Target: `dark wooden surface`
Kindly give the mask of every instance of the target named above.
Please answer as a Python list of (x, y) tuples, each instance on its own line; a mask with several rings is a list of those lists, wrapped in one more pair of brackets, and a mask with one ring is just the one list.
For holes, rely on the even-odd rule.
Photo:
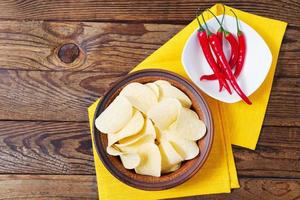
[[(22, 1), (0, 1), (0, 199), (97, 199), (97, 191), (86, 107), (105, 92), (108, 87), (170, 38), (192, 20), (196, 7), (208, 8), (218, 1), (175, 0), (133, 1), (74, 1), (58, 1), (34, 0)], [(230, 194), (211, 195), (185, 198), (193, 200), (214, 199), (300, 199), (300, 70), (299, 66), (300, 48), (300, 2), (296, 0), (291, 1), (283, 0), (274, 1), (268, 0), (244, 0), (242, 1), (229, 1), (225, 4), (256, 14), (289, 22), (283, 42), (278, 62), (270, 99), (260, 138), (256, 151), (235, 147), (234, 151), (241, 187)]]

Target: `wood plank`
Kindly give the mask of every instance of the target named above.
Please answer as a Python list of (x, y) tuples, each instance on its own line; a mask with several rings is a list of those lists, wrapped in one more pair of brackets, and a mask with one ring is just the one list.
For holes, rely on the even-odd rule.
[(271, 177), (294, 178), (300, 178), (300, 127), (263, 127), (261, 133), (259, 141), (257, 147), (255, 151), (242, 148), (234, 147), (234, 155), (239, 176)]
[[(33, 71), (0, 70), (0, 105), (0, 120), (40, 120), (49, 121), (53, 120), (58, 121), (87, 121), (87, 107), (106, 91), (111, 84), (119, 78), (125, 75), (122, 73), (88, 72), (55, 72)], [(273, 125), (300, 126), (299, 100), (300, 78), (276, 78), (274, 82), (268, 109), (265, 121), (265, 125)]]
[(0, 135), (0, 173), (4, 174), (8, 173), (13, 174), (83, 174), (95, 174), (94, 165), (89, 128), (87, 123), (77, 123), (33, 122), (0, 122), (1, 126)]
[[(23, 174), (83, 174), (90, 175), (95, 173), (92, 153), (91, 148), (91, 140), (89, 130), (88, 123), (67, 122), (36, 122), (14, 121), (0, 121), (0, 174)], [(300, 127), (264, 127), (256, 151), (253, 151), (235, 147), (234, 152), (238, 172), (240, 176), (300, 178), (300, 165), (299, 161), (300, 149)]]
[[(300, 101), (300, 78), (275, 78), (273, 84), (271, 93), (267, 109), (264, 121), (264, 125), (287, 126), (300, 126), (300, 107), (298, 102)], [(289, 115), (293, 113), (295, 115)]]
[[(67, 22), (51, 22), (29, 21), (25, 22), (11, 21), (0, 21), (0, 69), (44, 70), (51, 71), (94, 71), (109, 72), (126, 73), (163, 44), (180, 30), (185, 26), (183, 25), (159, 24), (149, 24), (137, 23), (131, 24), (109, 23)], [(300, 38), (299, 26), (289, 26), (284, 39), (279, 59), (276, 76), (285, 77), (300, 77), (299, 63), (297, 58), (300, 57), (300, 41), (296, 38)], [(61, 46), (70, 43), (77, 44), (80, 51), (78, 58), (74, 57), (75, 61), (71, 63), (64, 63), (58, 58), (58, 53)], [(66, 55), (67, 50), (64, 51)]]
[(0, 184), (1, 188), (0, 193), (0, 199), (11, 199), (18, 200), (22, 199), (41, 200), (45, 200), (52, 199), (50, 200), (73, 199), (97, 199), (97, 188), (95, 176), (87, 176), (73, 175), (69, 176), (49, 175), (0, 175)]
[[(117, 1), (94, 1), (90, 0), (78, 1), (61, 1), (57, 0), (51, 1), (42, 0), (34, 1), (35, 0), (21, 1), (14, 0), (7, 2), (5, 1), (0, 3), (1, 12), (0, 13), (0, 18), (4, 19), (33, 20), (78, 20), (82, 21), (85, 20), (100, 21), (107, 20), (111, 21), (115, 20), (138, 21), (166, 21), (182, 22), (189, 21), (193, 16), (194, 18), (195, 10), (199, 7), (203, 10), (208, 8), (215, 4), (221, 2), (216, 0), (209, 1), (193, 0), (158, 0), (149, 2), (145, 0), (135, 0), (129, 1), (123, 0)], [(235, 0), (233, 1), (227, 1), (226, 4), (245, 11), (264, 16), (288, 21), (290, 23), (295, 23), (299, 22), (299, 2), (295, 1), (276, 1), (276, 2), (264, 0), (257, 3), (256, 0), (241, 1)]]
[(0, 97), (0, 120), (44, 120), (49, 121), (53, 120), (60, 121), (87, 121), (87, 107), (108, 89), (109, 85), (117, 79), (120, 74), (104, 73), (100, 72), (94, 73), (96, 72), (52, 72), (30, 71), (14, 71), (0, 70)]
[(229, 194), (223, 194), (209, 195), (193, 197), (181, 198), (177, 198), (177, 200), (181, 199), (184, 200), (231, 200), (235, 199), (252, 200), (271, 200), (269, 199), (276, 200), (295, 200), (299, 198), (300, 192), (300, 183), (299, 179), (294, 180), (278, 179), (260, 179), (242, 178), (238, 181), (240, 181), (241, 189), (235, 189)]
[[(5, 69), (39, 70), (56, 71), (90, 71), (127, 72), (165, 42), (184, 26), (181, 25), (165, 25), (143, 24), (124, 24), (102, 23), (75, 23), (67, 22), (63, 23), (53, 22), (32, 22), (0, 21), (0, 68)], [(80, 53), (77, 59), (71, 63), (65, 63), (60, 60), (58, 56), (59, 50), (63, 44), (68, 44), (70, 43), (77, 44), (80, 49)]]
[[(37, 199), (41, 200), (56, 199), (98, 199), (96, 181), (94, 176), (80, 176), (76, 175), (70, 176), (60, 175), (42, 175), (38, 176), (26, 175), (0, 175), (0, 182), (1, 187), (0, 194), (0, 199)], [(224, 200), (231, 199), (241, 199), (248, 200), (259, 199), (264, 200), (268, 199), (281, 200), (283, 199), (288, 200), (296, 199), (299, 197), (300, 183), (299, 179), (280, 179), (252, 178), (243, 178), (239, 180), (242, 188), (234, 190), (231, 194), (224, 194), (210, 195), (182, 198), (178, 198), (176, 199), (197, 200), (220, 199)]]

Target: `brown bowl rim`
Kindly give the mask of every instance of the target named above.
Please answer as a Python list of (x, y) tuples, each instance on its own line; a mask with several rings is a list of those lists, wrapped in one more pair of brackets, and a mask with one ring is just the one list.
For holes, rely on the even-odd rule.
[[(134, 187), (138, 189), (155, 191), (156, 190), (162, 190), (172, 188), (183, 183), (192, 177), (196, 173), (197, 173), (206, 161), (211, 150), (212, 145), (214, 136), (213, 121), (209, 107), (199, 91), (198, 87), (193, 83), (189, 81), (183, 77), (175, 73), (166, 70), (154, 69), (146, 69), (132, 72), (121, 78), (115, 83), (111, 86), (103, 96), (98, 103), (94, 114), (92, 130), (92, 134), (94, 146), (101, 161), (107, 170), (116, 178), (120, 181), (130, 186)], [(100, 131), (97, 130), (95, 126), (95, 119), (106, 108), (102, 108), (101, 112), (100, 111), (101, 106), (105, 105), (111, 95), (113, 94), (123, 85), (137, 78), (139, 78), (142, 76), (159, 76), (169, 78), (176, 81), (182, 81), (189, 90), (193, 89), (199, 100), (199, 104), (201, 104), (201, 109), (207, 119), (206, 126), (207, 124), (207, 132), (205, 137), (209, 137), (205, 149), (204, 155), (192, 168), (179, 179), (170, 180), (169, 182), (152, 183), (134, 180), (126, 176), (121, 172), (111, 163), (107, 157), (106, 148), (102, 144), (99, 139), (100, 135)]]

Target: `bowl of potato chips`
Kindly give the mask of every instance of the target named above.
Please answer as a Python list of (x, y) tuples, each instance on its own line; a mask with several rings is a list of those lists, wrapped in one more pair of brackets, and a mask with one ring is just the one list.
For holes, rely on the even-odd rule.
[(195, 85), (181, 76), (168, 71), (154, 70), (143, 70), (131, 73), (114, 84), (103, 97), (97, 106), (94, 118), (93, 135), (95, 148), (102, 162), (111, 174), (121, 181), (133, 187), (145, 190), (161, 190), (174, 187), (184, 182), (193, 176), (204, 164), (209, 154), (213, 140), (213, 121), (208, 106)]

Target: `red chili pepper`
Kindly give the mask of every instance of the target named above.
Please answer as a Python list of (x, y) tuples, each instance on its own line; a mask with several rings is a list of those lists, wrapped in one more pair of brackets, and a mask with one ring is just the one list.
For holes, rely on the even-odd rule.
[[(218, 78), (214, 75), (216, 74), (211, 74), (213, 75), (205, 75), (201, 76), (200, 80), (216, 80)], [(223, 42), (223, 33), (224, 33), (222, 28), (220, 27), (217, 32), (217, 37), (219, 38), (221, 45)], [(219, 87), (219, 92), (221, 92), (223, 88), (223, 85), (220, 84)], [(221, 70), (220, 64), (220, 62), (219, 64), (217, 60), (217, 64)], [(223, 16), (222, 20), (223, 22), (224, 14)], [(212, 79), (211, 78), (212, 76)]]
[(217, 32), (217, 36), (219, 39), (222, 44), (223, 42), (223, 32), (220, 27)]
[(229, 32), (224, 30), (226, 40), (228, 41), (231, 47), (231, 54), (229, 62), (229, 64), (231, 68), (232, 69), (235, 65), (237, 62), (239, 55), (239, 50), (238, 52), (239, 47), (238, 43), (234, 36)]
[[(224, 32), (222, 27), (221, 25), (217, 32), (217, 36), (219, 39), (221, 44), (223, 44), (223, 36)], [(223, 24), (223, 22), (225, 14), (225, 7), (223, 4), (224, 10), (222, 19), (221, 24)], [(219, 88), (219, 92), (221, 92), (223, 88), (223, 86), (220, 86)], [(217, 63), (220, 69), (222, 69), (220, 66), (220, 64), (217, 60)], [(205, 78), (206, 75), (205, 75), (201, 78)], [(216, 79), (215, 75), (214, 78)], [(222, 70), (221, 71), (222, 73)]]
[[(231, 90), (224, 76), (221, 72), (216, 62), (215, 61), (210, 48), (208, 40), (208, 36), (205, 29), (201, 26), (200, 22), (197, 15), (196, 16), (197, 20), (199, 24), (199, 29), (197, 33), (197, 35), (198, 41), (202, 48), (204, 55), (206, 59), (213, 71), (219, 82), (220, 87), (220, 89), (223, 85), (229, 93), (232, 94)], [(212, 32), (208, 32), (210, 36), (211, 33)], [(202, 76), (200, 79), (201, 80)]]
[(237, 61), (238, 57), (238, 43), (234, 36), (229, 31), (225, 30), (222, 24), (223, 23), (223, 19), (225, 14), (225, 7), (224, 5), (223, 18), (222, 16), (222, 21), (220, 22), (213, 12), (210, 12), (212, 11), (208, 9), (208, 10), (214, 17), (217, 21), (220, 26), (219, 30), (222, 32), (224, 32), (225, 38), (229, 43), (231, 48), (231, 55), (229, 61), (229, 65), (230, 63), (231, 68), (233, 68)]
[(216, 74), (211, 74), (209, 75), (202, 75), (200, 80), (215, 80), (218, 78), (214, 75)]
[(237, 60), (236, 67), (234, 74), (235, 77), (237, 78), (240, 74), (244, 64), (246, 52), (246, 42), (244, 33), (239, 29), (238, 23), (238, 19), (236, 15), (233, 10), (230, 9), (231, 12), (235, 15), (237, 27), (237, 35), (239, 43), (239, 47), (238, 52), (239, 50), (239, 55)]
[[(218, 38), (220, 37), (219, 30), (224, 33), (226, 39), (229, 43), (231, 48), (231, 55), (229, 60), (229, 64), (231, 67), (232, 70), (236, 64), (239, 57), (239, 46), (237, 41), (233, 35), (229, 31), (225, 30), (222, 26), (222, 22), (220, 23), (218, 19), (214, 14), (214, 13), (209, 10), (208, 10), (214, 17), (217, 21), (219, 23), (220, 27), (217, 33)], [(203, 79), (208, 80), (215, 80), (216, 78), (214, 74), (210, 74), (212, 75), (205, 75), (205, 77), (203, 77)], [(225, 12), (225, 7), (224, 9), (224, 14)], [(223, 22), (223, 19), (222, 20)], [(222, 42), (221, 43), (222, 45)]]
[[(244, 93), (239, 86), (234, 75), (233, 74), (230, 66), (225, 56), (223, 51), (222, 46), (216, 34), (209, 34), (208, 36), (208, 40), (211, 47), (217, 58), (217, 59), (221, 64), (223, 68), (224, 72), (229, 80), (229, 81), (234, 89), (237, 93), (247, 104), (251, 105), (252, 103)], [(202, 14), (202, 16), (203, 20), (207, 28), (207, 25), (203, 16)]]
[(229, 64), (227, 61), (225, 56), (222, 50), (222, 47), (216, 35), (213, 34), (209, 36), (209, 42), (217, 58), (222, 65), (222, 66), (224, 69), (224, 71), (230, 82), (232, 86), (237, 93), (246, 103), (250, 105), (252, 104), (250, 100), (248, 98), (243, 92), (239, 86), (234, 75), (233, 74)]
[[(221, 44), (223, 44), (223, 34), (224, 34), (222, 26), (221, 25), (217, 32), (217, 36), (219, 39)], [(209, 75), (202, 75), (200, 79), (201, 80), (215, 80), (218, 78), (213, 74)], [(221, 24), (223, 24), (223, 22), (225, 14), (225, 6), (223, 5), (224, 10), (222, 19)], [(220, 85), (219, 91), (221, 91), (223, 87)], [(219, 65), (221, 65), (218, 62), (216, 63)], [(219, 67), (220, 69), (222, 68), (220, 67)]]

